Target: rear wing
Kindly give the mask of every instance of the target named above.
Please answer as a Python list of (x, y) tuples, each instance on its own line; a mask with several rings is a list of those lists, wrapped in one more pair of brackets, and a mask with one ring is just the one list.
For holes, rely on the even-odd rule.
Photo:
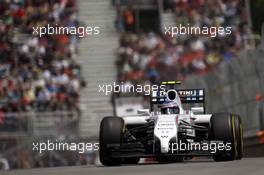
[(205, 90), (203, 89), (178, 89), (177, 86), (182, 83), (179, 81), (170, 81), (166, 82), (162, 82), (161, 84), (165, 88), (161, 89), (161, 88), (156, 91), (153, 91), (150, 100), (151, 98), (151, 110), (153, 109), (153, 105), (160, 104), (161, 104), (168, 101), (172, 101), (176, 100), (176, 98), (180, 99), (181, 103), (184, 104), (190, 104), (190, 106), (194, 106), (194, 104), (202, 104), (202, 105), (204, 109), (204, 114), (205, 112)]
[(153, 91), (152, 93), (151, 102), (155, 104), (161, 104), (165, 102), (166, 101), (173, 101), (167, 96), (170, 94), (167, 94), (173, 91), (171, 90), (174, 90), (178, 95), (182, 103), (204, 103), (205, 101), (205, 91), (204, 89), (168, 89), (170, 90), (162, 91)]

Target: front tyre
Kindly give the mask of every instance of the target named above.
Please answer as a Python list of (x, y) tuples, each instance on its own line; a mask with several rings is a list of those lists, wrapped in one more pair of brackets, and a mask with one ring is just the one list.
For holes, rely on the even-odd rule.
[(174, 163), (183, 162), (184, 158), (182, 157), (172, 156), (174, 157), (165, 157), (159, 156), (161, 157), (157, 157), (156, 160), (157, 161), (160, 163), (164, 164), (165, 163)]
[(127, 164), (138, 164), (138, 163), (140, 159), (141, 158), (135, 157), (131, 158), (124, 158), (122, 162), (122, 163)]
[(222, 141), (225, 145), (229, 144), (231, 148), (232, 149), (221, 151), (218, 150), (213, 156), (214, 161), (228, 161), (232, 160), (241, 159), (242, 158), (243, 144), (243, 138), (241, 120), (239, 116), (231, 114), (225, 113), (220, 113), (216, 114), (213, 114), (210, 120), (210, 132), (209, 130), (210, 141)]
[(242, 159), (243, 155), (243, 130), (242, 123), (241, 119), (239, 115), (235, 115), (233, 120), (235, 129), (235, 133), (237, 148), (237, 158), (235, 159)]
[(117, 158), (112, 158), (111, 155), (111, 149), (108, 148), (107, 145), (112, 144), (118, 144), (122, 143), (124, 131), (124, 121), (122, 118), (116, 117), (104, 117), (102, 121), (101, 120), (100, 131), (99, 141), (100, 147), (99, 154), (100, 160), (102, 164), (107, 166), (120, 165), (121, 163), (121, 159)]

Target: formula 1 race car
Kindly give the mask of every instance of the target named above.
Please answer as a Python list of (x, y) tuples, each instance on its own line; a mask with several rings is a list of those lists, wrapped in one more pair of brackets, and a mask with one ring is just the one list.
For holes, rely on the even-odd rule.
[(240, 116), (230, 113), (223, 113), (205, 114), (205, 94), (204, 89), (177, 89), (179, 82), (171, 81), (160, 83), (166, 87), (162, 90), (153, 91), (150, 100), (150, 109), (143, 109), (138, 111), (138, 115), (132, 116), (106, 117), (101, 121), (100, 130), (100, 160), (102, 164), (107, 166), (125, 164), (134, 164), (138, 163), (140, 158), (152, 157), (159, 162), (176, 162), (190, 159), (196, 156), (203, 156), (212, 157), (216, 161), (227, 161), (241, 159), (243, 152), (243, 131)]

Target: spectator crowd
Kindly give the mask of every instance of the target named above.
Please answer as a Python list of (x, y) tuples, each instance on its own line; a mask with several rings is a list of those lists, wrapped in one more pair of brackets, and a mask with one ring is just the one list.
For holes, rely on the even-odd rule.
[(133, 83), (157, 82), (169, 80), (184, 80), (189, 74), (197, 74), (201, 75), (205, 74), (223, 61), (228, 61), (236, 57), (239, 52), (243, 47), (243, 38), (251, 32), (247, 19), (247, 14), (244, 1), (236, 0), (164, 0), (164, 6), (165, 10), (171, 10), (175, 17), (175, 23), (177, 27), (178, 24), (202, 27), (232, 27), (232, 32), (230, 36), (218, 35), (214, 37), (203, 35), (179, 35), (172, 37), (163, 33), (142, 33), (122, 32), (120, 39), (120, 45), (116, 52), (118, 56), (116, 63), (118, 70), (118, 81)]
[[(50, 26), (75, 27), (80, 26), (77, 16), (78, 9), (77, 6), (77, 0), (1, 0), (0, 3), (0, 134), (8, 132), (16, 132), (27, 131), (28, 124), (27, 119), (27, 112), (36, 112), (40, 114), (43, 112), (54, 112), (58, 111), (69, 112), (79, 112), (79, 95), (81, 89), (85, 84), (81, 75), (81, 67), (76, 61), (78, 50), (77, 51), (78, 36), (62, 34), (58, 35), (45, 35), (41, 37), (34, 35), (34, 28)], [(27, 153), (16, 156), (19, 154), (12, 154), (7, 158), (0, 156), (0, 172), (4, 164), (4, 169), (23, 168), (46, 166), (52, 166), (48, 164), (33, 165), (28, 163), (28, 160), (31, 155)], [(4, 144), (0, 144), (0, 153), (6, 153), (9, 147), (4, 147)], [(39, 158), (37, 162), (41, 162), (43, 158)], [(14, 144), (11, 137), (10, 142)], [(20, 160), (22, 164), (18, 167)]]
[(3, 0), (0, 4), (0, 95), (0, 114), (8, 112), (18, 112), (35, 111), (39, 112), (69, 110), (67, 111), (79, 110), (79, 91), (84, 83), (82, 79), (80, 66), (76, 61), (78, 36), (72, 35), (46, 35), (41, 37), (33, 35), (33, 27), (43, 27), (48, 25), (74, 27), (78, 26), (77, 11), (77, 4), (76, 0)]

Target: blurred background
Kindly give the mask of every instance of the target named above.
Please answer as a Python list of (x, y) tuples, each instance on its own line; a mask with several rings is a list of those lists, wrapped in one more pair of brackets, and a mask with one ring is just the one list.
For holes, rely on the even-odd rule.
[[(67, 142), (98, 142), (99, 126), (102, 117), (106, 116), (135, 114), (138, 108), (148, 108), (148, 97), (141, 94), (118, 93), (109, 96), (98, 92), (98, 86), (104, 84), (111, 84), (115, 81), (126, 85), (137, 84), (155, 84), (161, 81), (174, 80), (179, 80), (183, 82), (182, 87), (191, 88), (206, 88), (206, 112), (216, 112), (227, 111), (236, 113), (241, 115), (244, 126), (245, 150), (247, 156), (263, 156), (264, 144), (264, 105), (263, 100), (264, 90), (264, 41), (262, 25), (264, 21), (264, 0), (123, 0), (0, 0), (0, 169), (20, 169), (44, 167), (83, 165), (98, 163), (97, 152), (92, 151), (81, 154), (77, 152), (63, 151), (48, 151), (40, 154), (32, 150), (32, 143), (49, 140)], [(232, 26), (232, 34), (228, 36), (218, 36), (214, 38), (203, 35), (178, 35), (174, 37), (164, 34), (164, 26), (178, 26), (179, 24), (197, 26)], [(89, 35), (81, 39), (76, 35), (46, 35), (41, 38), (32, 34), (34, 26), (47, 26), (47, 24), (72, 27), (85, 26), (100, 26), (100, 35)]]

